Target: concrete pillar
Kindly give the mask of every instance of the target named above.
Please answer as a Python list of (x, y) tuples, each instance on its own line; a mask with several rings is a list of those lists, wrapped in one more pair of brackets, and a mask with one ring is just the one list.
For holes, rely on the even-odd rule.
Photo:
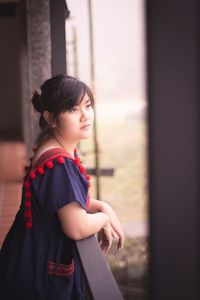
[(51, 67), (51, 39), (50, 16), (49, 0), (24, 0), (20, 2), (18, 9), (21, 15), (21, 55), (22, 93), (22, 104), (23, 128), (23, 132), (24, 140), (27, 146), (27, 156), (32, 155), (32, 147), (39, 132), (38, 122), (39, 116), (34, 110), (30, 101), (32, 94), (35, 89), (40, 89), (40, 85), (48, 78), (51, 77), (52, 72)]

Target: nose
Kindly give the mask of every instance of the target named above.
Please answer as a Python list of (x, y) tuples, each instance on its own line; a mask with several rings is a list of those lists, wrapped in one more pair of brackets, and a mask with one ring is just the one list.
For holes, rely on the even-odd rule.
[(83, 108), (81, 111), (81, 119), (89, 119), (89, 112), (85, 109)]

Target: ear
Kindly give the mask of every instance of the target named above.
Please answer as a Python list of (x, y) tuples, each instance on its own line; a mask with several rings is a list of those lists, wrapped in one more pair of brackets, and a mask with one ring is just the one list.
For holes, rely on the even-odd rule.
[(47, 123), (48, 123), (50, 127), (54, 127), (57, 125), (54, 124), (53, 115), (52, 113), (46, 110), (43, 112), (43, 115)]

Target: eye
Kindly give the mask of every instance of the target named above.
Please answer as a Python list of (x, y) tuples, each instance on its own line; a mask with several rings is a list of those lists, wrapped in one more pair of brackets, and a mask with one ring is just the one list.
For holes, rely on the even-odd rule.
[(68, 111), (73, 112), (74, 112), (78, 109), (75, 107), (72, 108)]
[(87, 105), (88, 108), (92, 106), (91, 103)]

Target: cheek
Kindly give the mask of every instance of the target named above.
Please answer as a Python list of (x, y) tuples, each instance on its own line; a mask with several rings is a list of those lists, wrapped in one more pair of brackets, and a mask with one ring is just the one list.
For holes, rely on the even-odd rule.
[(92, 108), (89, 114), (91, 120), (93, 121), (94, 119), (94, 110)]
[(75, 118), (68, 116), (62, 116), (60, 119), (60, 129), (66, 132), (66, 131), (71, 130), (74, 126), (75, 128), (76, 122)]

